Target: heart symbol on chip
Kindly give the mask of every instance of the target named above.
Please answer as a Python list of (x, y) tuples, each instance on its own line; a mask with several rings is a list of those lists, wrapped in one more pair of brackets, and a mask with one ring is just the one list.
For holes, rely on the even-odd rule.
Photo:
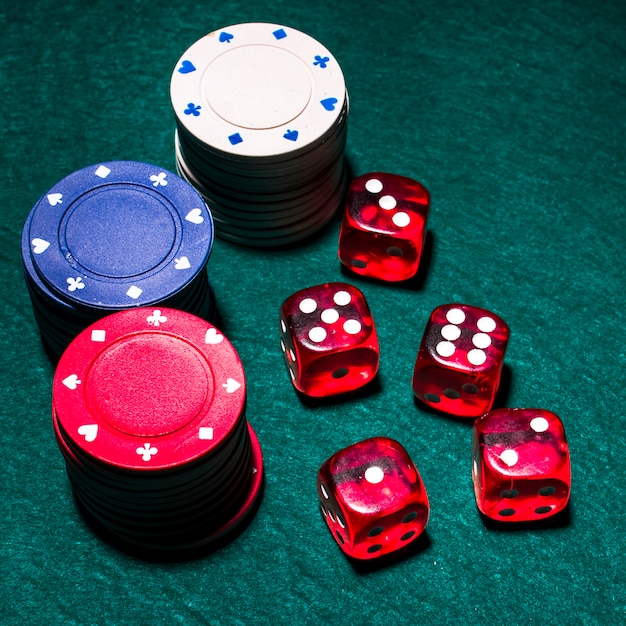
[(55, 206), (60, 203), (62, 203), (62, 197), (63, 197), (61, 193), (52, 193), (47, 195), (47, 197), (48, 201), (51, 206)]
[(196, 224), (201, 224), (204, 220), (203, 216), (202, 216), (200, 208), (193, 208), (185, 217), (185, 219), (190, 222)]
[(218, 333), (215, 328), (210, 328), (206, 331), (205, 338), (205, 343), (210, 344), (217, 344), (222, 342), (224, 338), (223, 334)]
[(98, 431), (98, 424), (86, 424), (78, 427), (78, 433), (83, 436), (87, 442), (92, 442), (96, 439)]
[(40, 238), (35, 238), (30, 242), (33, 246), (33, 252), (36, 254), (41, 254), (49, 247), (50, 243)]
[(236, 391), (240, 388), (241, 384), (231, 378), (228, 378), (226, 383), (222, 384), (225, 389), (227, 393), (232, 393)]
[(183, 60), (180, 67), (178, 68), (178, 72), (182, 74), (186, 74), (192, 72), (196, 70), (196, 68), (191, 61), (187, 60)]
[(221, 32), (219, 37), (219, 41), (222, 42), (230, 43), (234, 36), (226, 31), (222, 31), (224, 32)]
[(331, 97), (320, 101), (320, 102), (324, 108), (328, 111), (333, 111), (338, 101), (337, 98)]
[(75, 390), (79, 384), (81, 384), (82, 381), (77, 378), (79, 377), (75, 374), (71, 374), (71, 375), (62, 380), (62, 382), (65, 386), (71, 390)]
[(189, 259), (185, 256), (183, 256), (179, 258), (175, 258), (175, 269), (180, 270), (188, 269), (191, 267), (190, 264)]

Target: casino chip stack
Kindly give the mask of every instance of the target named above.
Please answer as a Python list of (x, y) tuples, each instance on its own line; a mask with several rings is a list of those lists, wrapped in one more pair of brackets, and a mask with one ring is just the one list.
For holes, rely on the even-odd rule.
[(23, 230), (22, 252), (26, 281), (42, 338), (57, 359), (76, 335), (94, 321), (114, 311), (141, 306), (165, 306), (185, 310), (205, 319), (212, 319), (215, 304), (206, 269), (213, 241), (213, 219), (203, 200), (194, 188), (176, 175), (153, 165), (135, 162), (119, 161), (90, 166), (71, 174), (59, 182), (41, 198), (29, 214)]
[(291, 28), (268, 23), (244, 23), (213, 32), (194, 43), (182, 56), (174, 69), (171, 81), (171, 99), (177, 122), (176, 151), (178, 173), (201, 193), (213, 212), (217, 236), (240, 244), (255, 247), (274, 247), (291, 244), (310, 236), (326, 224), (342, 203), (347, 181), (344, 154), (347, 132), (348, 98), (341, 68), (330, 52), (312, 37)]
[(244, 414), (246, 393), (244, 372), (238, 355), (226, 337), (211, 324), (189, 313), (167, 308), (138, 308), (108, 315), (83, 331), (69, 346), (58, 363), (53, 384), (53, 424), (77, 502), (89, 521), (111, 540), (146, 555), (178, 555), (210, 546), (223, 539), (251, 514), (261, 490), (263, 471), (261, 447)]

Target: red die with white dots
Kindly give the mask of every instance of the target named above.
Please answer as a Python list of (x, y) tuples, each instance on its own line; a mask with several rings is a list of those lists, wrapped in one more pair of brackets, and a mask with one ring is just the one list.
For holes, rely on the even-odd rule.
[(317, 485), (321, 511), (335, 541), (348, 556), (358, 559), (372, 559), (403, 549), (416, 539), (426, 527), (430, 512), (427, 494), (417, 469), (405, 449), (396, 441), (382, 436), (359, 442), (341, 450), (325, 461), (318, 472)]
[(429, 192), (419, 183), (411, 178), (387, 173), (370, 173), (354, 179), (349, 190), (339, 238), (339, 259), (347, 268), (360, 275), (387, 281), (401, 281), (409, 279), (417, 273), (426, 235), (426, 225), (430, 204)]
[(504, 358), (509, 336), (508, 326), (499, 316), (487, 310), (463, 304), (447, 304), (436, 308), (429, 318), (416, 359), (412, 384), (414, 394), (427, 405), (437, 410), (460, 417), (475, 418), (489, 411), (492, 407), (500, 381)]
[(494, 520), (515, 522), (540, 520), (562, 511), (568, 503), (571, 485), (570, 457), (563, 424), (557, 415), (544, 409), (517, 409), (506, 408), (491, 411), (474, 422), (472, 450), (473, 464), (472, 475), (477, 505), (484, 515)]
[(280, 313), (281, 346), (294, 387), (303, 394), (315, 397), (325, 397), (357, 389), (373, 379), (378, 370), (379, 360), (378, 339), (372, 315), (362, 292), (348, 283), (336, 282), (309, 287), (292, 295), (283, 303)]

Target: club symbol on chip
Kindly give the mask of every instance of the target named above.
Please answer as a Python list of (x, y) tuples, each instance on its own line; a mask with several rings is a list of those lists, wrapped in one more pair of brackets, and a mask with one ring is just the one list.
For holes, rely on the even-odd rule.
[(146, 319), (149, 324), (156, 327), (160, 326), (160, 324), (167, 322), (167, 317), (161, 314), (161, 310), (154, 310), (152, 315), (148, 316)]
[(148, 462), (152, 459), (152, 456), (156, 455), (158, 451), (157, 447), (152, 446), (148, 443), (145, 443), (143, 446), (136, 449), (136, 453), (141, 456), (143, 461)]
[(158, 175), (154, 174), (150, 176), (150, 180), (153, 182), (153, 186), (156, 187), (161, 186), (165, 186), (169, 183), (166, 179), (166, 173), (161, 171)]
[(319, 55), (315, 55), (313, 65), (316, 65), (323, 69), (327, 67), (328, 62), (330, 61), (330, 57), (323, 57)]
[(192, 115), (196, 117), (198, 117), (200, 114), (201, 105), (197, 105), (193, 103), (188, 103), (187, 107), (184, 111), (185, 116), (186, 115)]
[(79, 290), (84, 289), (85, 285), (81, 277), (72, 278), (74, 277), (68, 277), (67, 279), (68, 287), (68, 291), (73, 292)]

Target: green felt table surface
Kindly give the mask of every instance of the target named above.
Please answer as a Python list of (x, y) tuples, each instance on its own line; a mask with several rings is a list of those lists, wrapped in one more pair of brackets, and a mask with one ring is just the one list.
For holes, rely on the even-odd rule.
[[(0, 623), (5, 624), (542, 624), (622, 624), (625, 620), (625, 432), (624, 417), (626, 126), (626, 5), (622, 0), (470, 1), (357, 0), (180, 2), (0, 0), (0, 171), (3, 216), (0, 231), (0, 366), (2, 370), (0, 448)], [(401, 286), (364, 280), (343, 272), (337, 259), (338, 217), (308, 243), (283, 250), (256, 250), (216, 240), (209, 265), (224, 330), (242, 358), (248, 381), (248, 417), (262, 444), (266, 477), (261, 506), (245, 531), (217, 552), (176, 564), (138, 560), (103, 541), (85, 522), (76, 508), (51, 426), (50, 399), (54, 367), (43, 350), (22, 276), (19, 237), (29, 209), (54, 183), (73, 171), (101, 161), (130, 159), (175, 169), (169, 83), (174, 64), (187, 47), (213, 29), (248, 21), (276, 22), (307, 32), (331, 50), (343, 68), (351, 98), (347, 154), (354, 175), (384, 170), (416, 178), (431, 191), (430, 246), (421, 282)], [(572, 457), (572, 493), (568, 516), (547, 527), (491, 527), (477, 513), (471, 481), (471, 424), (431, 413), (414, 401), (410, 382), (417, 349), (429, 313), (439, 304), (456, 301), (478, 305), (500, 314), (512, 328), (499, 406), (547, 408), (562, 416)], [(378, 434), (401, 441), (420, 470), (431, 502), (431, 519), (417, 551), (385, 567), (359, 568), (348, 562), (332, 539), (318, 511), (315, 480), (320, 463), (340, 448)], [(284, 299), (299, 288), (334, 280), (347, 280), (364, 291), (378, 328), (381, 354), (377, 383), (354, 397), (319, 403), (301, 401), (291, 386), (279, 347), (277, 310)]]

